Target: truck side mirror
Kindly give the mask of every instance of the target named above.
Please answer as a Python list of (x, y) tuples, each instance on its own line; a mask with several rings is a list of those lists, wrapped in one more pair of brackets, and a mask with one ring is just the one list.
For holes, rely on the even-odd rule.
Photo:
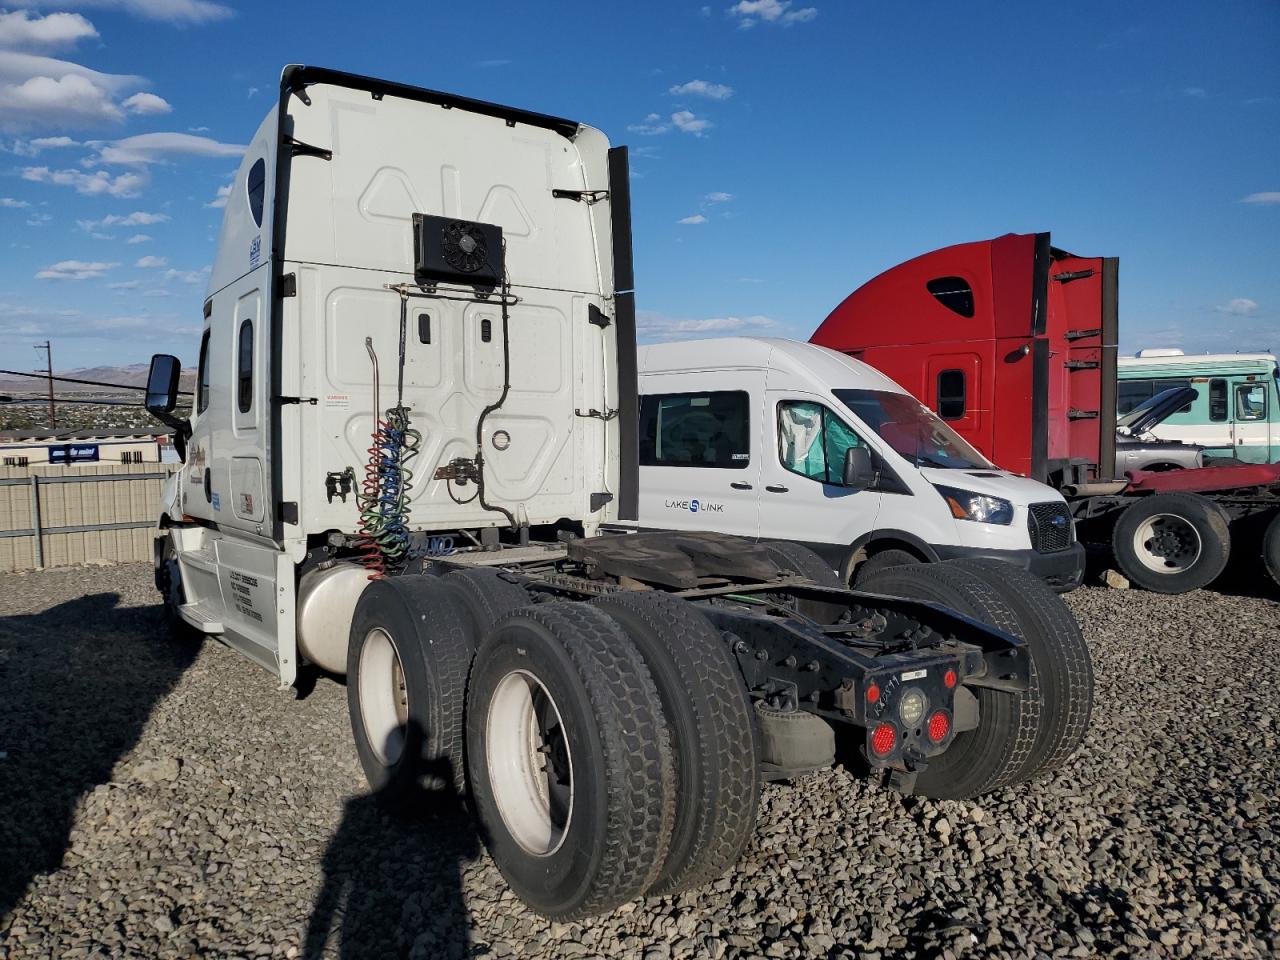
[(158, 354), (152, 356), (146, 389), (145, 408), (153, 415), (163, 420), (162, 415), (171, 413), (176, 406), (181, 368), (178, 358), (172, 355)]
[(157, 354), (152, 357), (146, 390), (144, 406), (155, 418), (174, 430), (173, 444), (179, 458), (185, 462), (187, 440), (191, 434), (190, 420), (174, 416), (172, 412), (176, 408), (181, 371), (180, 361), (173, 355)]
[(869, 448), (862, 446), (847, 448), (843, 465), (842, 482), (845, 487), (855, 491), (863, 490), (872, 485), (876, 478), (876, 471)]

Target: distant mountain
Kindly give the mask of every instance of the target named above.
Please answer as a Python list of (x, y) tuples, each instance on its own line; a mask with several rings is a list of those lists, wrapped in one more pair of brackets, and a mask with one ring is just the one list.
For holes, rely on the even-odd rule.
[[(60, 376), (122, 386), (145, 386), (150, 364), (134, 364), (124, 366), (99, 366), (61, 371), (55, 371), (55, 376)], [(46, 389), (47, 380), (0, 374), (0, 391), (11, 392), (40, 392)], [(132, 392), (110, 386), (97, 387), (81, 384), (54, 381), (56, 394), (68, 394), (85, 392), (102, 394)], [(195, 369), (185, 369), (180, 380), (180, 390), (192, 390), (195, 382)]]

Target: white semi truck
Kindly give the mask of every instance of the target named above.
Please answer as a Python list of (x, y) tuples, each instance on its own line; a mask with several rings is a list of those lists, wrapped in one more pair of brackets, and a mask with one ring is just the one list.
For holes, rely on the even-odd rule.
[[(173, 428), (184, 463), (167, 486), (159, 519), (155, 579), (176, 627), (214, 637), (260, 663), (286, 688), (322, 671), (346, 679), (354, 742), (371, 786), (387, 803), (428, 803), (437, 792), (464, 791), (492, 857), (518, 896), (544, 916), (569, 919), (606, 911), (635, 897), (696, 887), (730, 868), (752, 832), (761, 778), (787, 778), (834, 761), (834, 727), (853, 731), (860, 765), (900, 790), (964, 798), (1058, 769), (1085, 734), (1093, 686), (1087, 648), (1063, 603), (1031, 576), (970, 561), (886, 569), (854, 593), (808, 549), (695, 532), (602, 534), (602, 525), (636, 519), (638, 426), (627, 160), (599, 131), (576, 122), (309, 66), (284, 70), (279, 101), (253, 137), (230, 194), (204, 309), (195, 409), (189, 422), (174, 415), (180, 364), (172, 355), (153, 357), (147, 407)], [(848, 457), (844, 474), (854, 483), (866, 465)]]

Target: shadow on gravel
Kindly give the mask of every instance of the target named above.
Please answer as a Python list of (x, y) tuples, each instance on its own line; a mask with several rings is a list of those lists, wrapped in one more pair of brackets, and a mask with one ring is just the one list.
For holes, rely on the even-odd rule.
[(133, 748), (155, 704), (168, 693), (196, 656), (199, 643), (171, 640), (160, 607), (120, 608), (118, 593), (100, 593), (65, 602), (40, 614), (0, 618), (0, 925), (35, 877), (60, 867), (67, 849), (75, 808), (80, 796), (109, 781), (114, 765)]
[[(333, 955), (346, 960), (379, 960), (390, 957), (409, 957), (424, 960), (458, 960), (470, 954), (470, 919), (463, 892), (463, 866), (477, 857), (481, 847), (473, 824), (457, 791), (451, 787), (422, 791), (414, 799), (391, 806), (376, 793), (357, 796), (347, 802), (341, 823), (329, 844), (323, 859), (324, 881), (309, 922), (302, 957), (309, 960)], [(424, 772), (424, 777), (452, 785), (452, 766), (445, 760)]]

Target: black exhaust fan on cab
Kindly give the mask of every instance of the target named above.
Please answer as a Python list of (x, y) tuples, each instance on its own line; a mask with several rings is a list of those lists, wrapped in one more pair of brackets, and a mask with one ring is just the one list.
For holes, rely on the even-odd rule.
[(413, 219), (415, 264), (415, 276), (421, 282), (451, 282), (493, 289), (502, 282), (504, 261), (502, 229), (496, 225), (415, 213)]

